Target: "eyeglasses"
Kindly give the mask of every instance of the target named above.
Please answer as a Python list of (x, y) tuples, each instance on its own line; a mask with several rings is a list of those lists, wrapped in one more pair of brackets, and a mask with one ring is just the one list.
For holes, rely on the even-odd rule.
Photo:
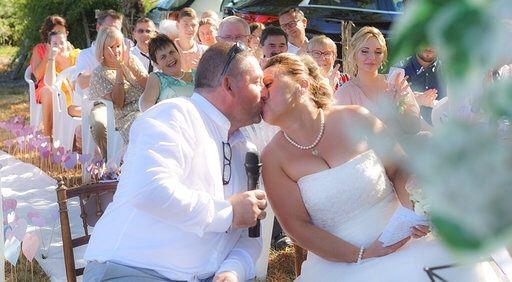
[(229, 143), (222, 142), (223, 148), (223, 172), (222, 170), (223, 177), (223, 185), (225, 185), (229, 184), (231, 176), (231, 158), (232, 156), (231, 147)]
[(242, 41), (250, 35), (238, 35), (236, 36), (217, 36), (220, 38), (225, 41), (234, 42), (238, 42)]
[(328, 57), (332, 57), (334, 56), (334, 52), (330, 51), (326, 51), (324, 52), (316, 50), (311, 50), (313, 51), (308, 51), (308, 52), (311, 56), (315, 58)]
[(135, 31), (139, 34), (146, 33), (146, 34), (150, 34), (154, 31), (150, 29), (138, 29)]
[(285, 24), (280, 25), (281, 29), (283, 29), (283, 30), (295, 28), (297, 26), (298, 22), (302, 21), (300, 20), (295, 20), (291, 21)]
[(229, 49), (227, 56), (228, 58), (225, 64), (221, 73), (221, 77), (225, 75), (227, 72), (229, 68), (229, 66), (238, 53), (240, 53), (248, 49), (247, 48), (243, 43), (237, 42)]

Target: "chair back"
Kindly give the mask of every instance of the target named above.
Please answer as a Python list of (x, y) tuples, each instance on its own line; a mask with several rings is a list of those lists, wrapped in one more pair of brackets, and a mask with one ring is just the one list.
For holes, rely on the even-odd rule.
[[(67, 188), (61, 179), (56, 190), (59, 209), (65, 266), (67, 281), (73, 282), (76, 281), (76, 277), (83, 274), (84, 267), (76, 268), (74, 253), (74, 248), (88, 244), (90, 238), (89, 227), (93, 227), (101, 216), (112, 199), (117, 187), (117, 182), (99, 183), (83, 185), (75, 188)], [(72, 207), (78, 210), (81, 219), (83, 232), (76, 232), (77, 226), (70, 225), (69, 211)], [(71, 201), (77, 201), (79, 206), (70, 204)], [(78, 236), (73, 236), (73, 234), (81, 234)], [(70, 230), (74, 227), (74, 233)]]
[(35, 96), (35, 83), (32, 79), (32, 69), (30, 65), (29, 65), (25, 71), (24, 76), (25, 81), (28, 83), (29, 87), (29, 100), (30, 120), (30, 124), (33, 128), (37, 128), (41, 125), (42, 119), (42, 108), (41, 104), (37, 104)]
[(75, 129), (80, 123), (80, 118), (73, 118), (68, 114), (65, 94), (61, 91), (61, 86), (65, 81), (69, 81), (75, 70), (75, 66), (71, 66), (59, 73), (53, 86), (53, 93), (52, 97), (53, 101), (53, 134), (54, 140), (59, 141), (60, 145), (64, 147), (66, 151), (72, 149)]

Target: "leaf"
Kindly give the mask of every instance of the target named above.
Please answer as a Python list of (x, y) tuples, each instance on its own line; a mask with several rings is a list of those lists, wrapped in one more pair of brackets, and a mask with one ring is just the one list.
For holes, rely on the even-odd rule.
[(470, 232), (454, 221), (444, 217), (436, 214), (432, 214), (432, 222), (435, 227), (437, 233), (449, 247), (458, 250), (475, 250), (482, 246), (480, 239), (475, 236)]

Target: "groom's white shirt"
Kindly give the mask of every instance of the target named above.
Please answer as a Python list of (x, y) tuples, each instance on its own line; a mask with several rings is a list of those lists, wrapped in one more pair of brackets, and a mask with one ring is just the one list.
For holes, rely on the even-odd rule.
[(130, 266), (152, 269), (173, 280), (195, 281), (206, 278), (222, 271), (234, 271), (242, 282), (255, 276), (255, 262), (261, 250), (261, 239), (248, 238), (246, 230), (229, 230), (233, 214), (232, 207), (227, 199), (231, 194), (246, 191), (246, 177), (244, 167), (244, 157), (250, 145), (238, 130), (229, 139), (232, 150), (231, 167), (232, 171), (230, 184), (223, 186), (222, 179), (223, 156), (222, 143), (228, 141), (229, 120), (202, 96), (196, 93), (190, 98), (177, 98), (164, 101), (144, 113), (133, 123), (120, 182), (114, 198), (95, 228), (85, 255), (85, 260), (102, 262), (111, 261)]

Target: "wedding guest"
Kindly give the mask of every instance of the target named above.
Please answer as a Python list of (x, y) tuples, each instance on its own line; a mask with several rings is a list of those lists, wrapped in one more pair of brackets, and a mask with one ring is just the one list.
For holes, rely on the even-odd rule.
[(419, 132), (421, 124), (421, 120), (419, 116), (419, 107), (414, 98), (413, 94), (408, 85), (406, 79), (397, 75), (394, 79), (383, 74), (379, 74), (379, 70), (385, 62), (387, 57), (387, 49), (386, 42), (382, 34), (377, 28), (366, 26), (358, 31), (352, 38), (350, 42), (348, 58), (347, 59), (349, 68), (348, 72), (351, 78), (348, 82), (342, 85), (335, 93), (335, 99), (337, 104), (342, 105), (359, 105), (366, 108), (380, 119), (397, 134), (404, 134), (413, 135)]
[(204, 11), (201, 16), (201, 19), (210, 18), (214, 21), (217, 27), (220, 21), (219, 16), (217, 12), (210, 10), (206, 10), (208, 11)]
[(317, 63), (320, 67), (322, 75), (329, 79), (330, 84), (334, 92), (342, 85), (349, 80), (349, 76), (345, 73), (339, 72), (340, 64), (335, 65), (335, 61), (337, 57), (337, 48), (335, 43), (328, 37), (324, 35), (320, 35), (312, 38), (308, 43), (307, 52)]
[(149, 56), (148, 44), (151, 38), (155, 37), (157, 34), (155, 26), (152, 20), (148, 18), (141, 18), (136, 21), (135, 27), (134, 25), (132, 36), (137, 44), (131, 49), (131, 54), (135, 56), (142, 64), (148, 73), (155, 71), (154, 67)]
[[(75, 75), (74, 79), (76, 82), (75, 88), (77, 93), (79, 93), (83, 96), (87, 97), (88, 105), (81, 105), (80, 112), (82, 111), (82, 108), (91, 110), (83, 114), (89, 115), (89, 118), (91, 134), (95, 142), (99, 149), (101, 155), (105, 160), (107, 157), (107, 132), (106, 128), (107, 122), (107, 109), (105, 105), (98, 101), (99, 97), (93, 98), (89, 96), (90, 88), (90, 82), (93, 71), (98, 67), (99, 63), (96, 57), (96, 42), (92, 42), (92, 46), (81, 51), (76, 61)], [(103, 27), (113, 27), (121, 30), (123, 18), (123, 15), (113, 10), (107, 10), (99, 13), (97, 18), (96, 27), (96, 31), (99, 31)], [(78, 99), (73, 104), (79, 104), (79, 101), (84, 99)]]
[[(409, 176), (400, 161), (406, 157), (383, 124), (365, 109), (359, 106), (332, 106), (331, 100), (332, 90), (327, 80), (310, 57), (284, 53), (271, 58), (266, 66), (263, 80), (267, 90), (263, 95), (263, 118), (268, 124), (279, 126), (280, 130), (262, 152), (262, 174), (268, 198), (277, 217), (288, 234), (293, 237), (296, 243), (308, 251), (307, 259), (302, 265), (301, 275), (295, 281), (349, 281), (353, 282), (410, 281), (429, 281), (423, 269), (427, 266), (448, 265), (456, 261), (439, 241), (428, 235), (428, 226), (420, 225), (412, 226), (407, 237), (386, 247), (378, 238), (398, 207), (412, 215), (412, 204), (405, 186)], [(442, 276), (450, 281), (499, 281), (500, 272), (493, 269), (489, 261), (470, 265), (461, 265), (447, 271), (447, 276)]]
[(178, 51), (173, 41), (164, 34), (160, 34), (149, 41), (149, 54), (154, 63), (161, 71), (159, 72), (154, 72), (150, 74), (144, 91), (140, 99), (140, 111), (143, 112), (152, 106), (166, 99), (182, 96), (191, 96), (193, 91), (195, 70), (188, 72), (184, 72), (181, 66), (181, 59)]
[(198, 36), (199, 42), (204, 45), (208, 47), (209, 47), (217, 42), (216, 38), (218, 30), (218, 27), (214, 20), (210, 18), (204, 18), (199, 21)]
[(301, 54), (306, 52), (308, 40), (306, 36), (305, 30), (307, 25), (307, 20), (304, 16), (304, 14), (299, 8), (295, 7), (289, 7), (282, 11), (279, 15), (279, 22), (281, 29), (287, 33), (288, 37), (288, 52), (295, 54)]
[[(47, 16), (40, 29), (41, 43), (36, 44), (33, 48), (30, 63), (34, 77), (36, 78), (36, 89), (35, 96), (36, 102), (42, 105), (43, 134), (51, 137), (53, 128), (53, 121), (52, 84), (45, 84), (45, 74), (50, 66), (57, 73), (73, 65), (74, 65), (76, 56), (78, 52), (74, 51), (74, 47), (67, 40), (67, 25), (65, 19), (57, 15)], [(55, 53), (55, 57), (50, 58), (51, 48), (49, 35), (53, 32), (62, 34), (65, 41), (61, 47), (59, 44), (59, 52)], [(66, 94), (71, 96), (71, 89), (69, 89)]]
[(262, 71), (256, 58), (238, 44), (218, 43), (208, 49), (199, 62), (194, 93), (191, 98), (181, 97), (167, 100), (154, 106), (139, 117), (132, 126), (130, 143), (126, 152), (122, 175), (113, 201), (108, 207), (94, 228), (85, 256), (88, 262), (84, 274), (84, 281), (108, 281), (117, 279), (127, 281), (249, 281), (255, 277), (255, 263), (261, 251), (262, 243), (261, 238), (249, 238), (246, 229), (265, 217), (266, 195), (262, 190), (247, 191), (244, 164), (245, 153), (253, 146), (238, 129), (261, 120)]
[(138, 101), (143, 92), (146, 85), (147, 77), (147, 73), (142, 65), (134, 56), (130, 54), (129, 47), (125, 43), (124, 37), (120, 30), (114, 27), (104, 27), (99, 30), (96, 42), (96, 59), (101, 63), (93, 72), (91, 79), (90, 90), (90, 98), (94, 100), (97, 99), (103, 99), (112, 100), (115, 112), (115, 120), (116, 130), (120, 131), (122, 137), (125, 145), (129, 143), (129, 130), (132, 123), (140, 113), (138, 110)]
[(259, 50), (260, 46), (260, 41), (261, 35), (266, 26), (261, 23), (257, 22), (256, 22), (249, 24), (250, 31), (250, 35), (249, 46), (247, 46), (253, 50), (253, 51), (258, 50)]
[(263, 57), (267, 59), (274, 56), (288, 51), (288, 39), (287, 35), (281, 28), (273, 26), (269, 26), (269, 27), (265, 29), (262, 33), (260, 42), (261, 48), (263, 52)]
[(397, 64), (397, 67), (404, 69), (407, 80), (411, 88), (415, 93), (415, 97), (420, 107), (420, 115), (428, 124), (432, 125), (431, 117), (432, 109), (436, 101), (446, 97), (445, 87), (441, 80), (441, 75), (442, 63), (438, 60), (436, 50), (431, 47), (421, 49), (416, 55), (407, 58)]
[(198, 20), (195, 11), (191, 8), (183, 8), (179, 13), (177, 24), (178, 32), (179, 36), (174, 40), (175, 44), (179, 51), (181, 58), (182, 66), (183, 70), (188, 72), (192, 69), (196, 69), (199, 60), (207, 47), (201, 44), (197, 43), (195, 39), (198, 29)]
[(249, 46), (250, 29), (248, 23), (243, 19), (239, 17), (235, 16), (228, 16), (222, 20), (219, 26), (219, 30), (217, 38), (218, 41), (235, 43), (236, 42), (240, 42), (247, 46)]

